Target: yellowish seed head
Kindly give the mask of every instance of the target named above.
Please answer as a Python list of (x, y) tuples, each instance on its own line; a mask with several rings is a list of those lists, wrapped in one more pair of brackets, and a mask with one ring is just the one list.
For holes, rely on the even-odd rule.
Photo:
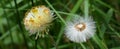
[(30, 34), (35, 34), (37, 32), (42, 32), (46, 30), (49, 25), (53, 20), (53, 15), (49, 8), (48, 8), (43, 5), (41, 6), (33, 7), (31, 10), (26, 13), (24, 20), (24, 24), (26, 29), (30, 31)]

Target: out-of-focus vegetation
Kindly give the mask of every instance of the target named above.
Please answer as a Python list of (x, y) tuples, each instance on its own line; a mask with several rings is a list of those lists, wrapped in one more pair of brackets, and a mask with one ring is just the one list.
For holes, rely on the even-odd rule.
[[(86, 5), (87, 8), (88, 6), (89, 12), (84, 12), (86, 8), (85, 9), (85, 2), (83, 2), (87, 0), (1, 0), (0, 3), (0, 49), (120, 49), (120, 0), (88, 0), (90, 1), (86, 3), (89, 5)], [(33, 36), (29, 36), (28, 31), (26, 31), (24, 26), (23, 23), (23, 19), (25, 15), (26, 11), (27, 11), (33, 7), (35, 6), (39, 6), (40, 5), (45, 5), (51, 9), (54, 13), (56, 19), (53, 22), (49, 32), (49, 35), (46, 35), (45, 38), (40, 38), (37, 40), (34, 39), (34, 34)], [(77, 14), (82, 16), (86, 13), (93, 17), (96, 23), (96, 31), (97, 29), (95, 36), (90, 39), (86, 42), (82, 43), (74, 43), (70, 41), (64, 36), (64, 33), (65, 21), (72, 19), (70, 18), (75, 16), (72, 16)]]

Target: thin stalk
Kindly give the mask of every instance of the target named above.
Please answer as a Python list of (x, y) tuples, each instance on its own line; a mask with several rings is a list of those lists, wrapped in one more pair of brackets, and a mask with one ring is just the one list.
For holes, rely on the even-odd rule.
[[(83, 0), (78, 0), (77, 2), (71, 11), (70, 14), (74, 14), (79, 8), (81, 3), (82, 3)], [(73, 17), (75, 16), (67, 16), (66, 20), (68, 21)]]
[(25, 37), (24, 31), (22, 27), (22, 25), (20, 19), (20, 15), (18, 10), (18, 6), (16, 0), (14, 0), (15, 6), (15, 10), (17, 15), (16, 19), (18, 20), (19, 27), (22, 33), (23, 39), (24, 37), (24, 42), (26, 46), (27, 49), (29, 49), (28, 46), (27, 41)]
[(80, 43), (81, 47), (84, 49), (86, 49), (85, 45), (82, 43)]
[(87, 18), (89, 15), (89, 0), (84, 0), (84, 16)]
[(64, 20), (58, 13), (48, 1), (49, 0), (45, 0), (45, 2), (49, 5), (59, 18), (62, 22), (62, 23), (66, 25), (66, 22)]
[(94, 48), (91, 42), (90, 41), (89, 39), (87, 42), (88, 46), (89, 44), (90, 49), (94, 49)]
[(35, 42), (35, 49), (37, 49), (37, 40), (39, 39), (36, 39)]
[(77, 14), (68, 13), (60, 11), (56, 11), (60, 14), (65, 14), (63, 15), (73, 16)]

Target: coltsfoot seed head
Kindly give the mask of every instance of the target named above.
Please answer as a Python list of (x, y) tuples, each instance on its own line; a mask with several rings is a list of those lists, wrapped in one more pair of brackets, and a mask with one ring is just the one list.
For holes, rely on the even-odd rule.
[(86, 40), (93, 36), (96, 30), (95, 27), (96, 29), (95, 23), (91, 17), (80, 17), (80, 15), (78, 19), (78, 17), (75, 17), (71, 20), (73, 21), (68, 21), (65, 29), (65, 34), (67, 38), (74, 42), (78, 43), (82, 42), (86, 42)]
[(25, 14), (24, 23), (26, 30), (28, 30), (30, 34), (30, 35), (35, 34), (36, 34), (36, 39), (37, 37), (38, 36), (43, 36), (45, 35), (43, 34), (48, 32), (48, 28), (50, 25), (50, 24), (53, 20), (53, 12), (51, 12), (51, 10), (45, 6), (43, 4), (42, 6), (38, 6), (34, 7), (31, 9)]

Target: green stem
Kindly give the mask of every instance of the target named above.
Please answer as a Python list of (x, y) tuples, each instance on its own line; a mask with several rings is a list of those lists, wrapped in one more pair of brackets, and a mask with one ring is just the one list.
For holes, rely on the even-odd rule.
[(86, 49), (85, 45), (82, 43), (80, 43), (81, 47), (84, 49)]
[(89, 0), (84, 0), (84, 16), (87, 17), (88, 17), (89, 11)]
[(37, 49), (37, 40), (39, 39), (36, 39), (35, 42), (35, 49)]
[[(74, 7), (71, 11), (70, 14), (74, 14), (79, 8), (81, 3), (82, 3), (83, 0), (78, 0)], [(67, 16), (66, 20), (68, 21), (73, 17), (75, 16)]]
[(64, 20), (58, 13), (48, 1), (49, 0), (45, 0), (45, 1), (52, 9), (60, 19), (62, 22), (62, 23), (66, 25), (66, 22)]

